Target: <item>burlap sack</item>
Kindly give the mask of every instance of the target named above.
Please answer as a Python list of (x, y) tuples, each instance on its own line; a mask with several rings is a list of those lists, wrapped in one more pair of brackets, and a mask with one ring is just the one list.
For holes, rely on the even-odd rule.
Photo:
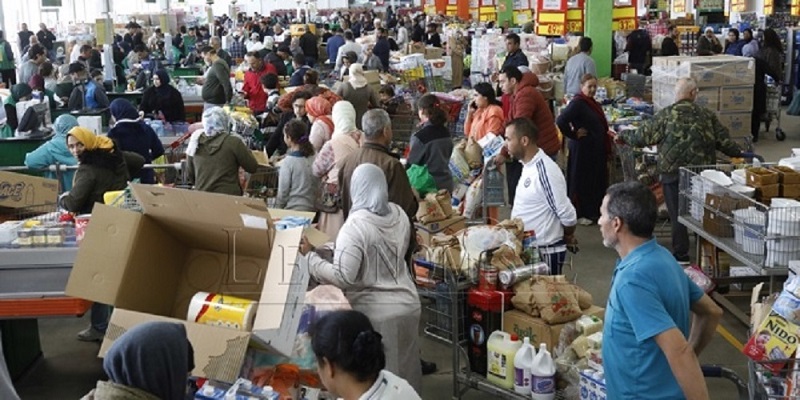
[(510, 269), (524, 265), (523, 261), (513, 249), (507, 245), (503, 245), (492, 253), (491, 261), (491, 265), (500, 270), (505, 270)]
[(524, 236), (524, 224), (522, 220), (518, 218), (508, 219), (501, 222), (496, 227), (505, 229), (513, 234), (520, 240), (522, 240)]
[(543, 320), (550, 324), (556, 324), (568, 322), (577, 319), (581, 314), (581, 310), (574, 285), (563, 281), (557, 282), (549, 282), (543, 279), (536, 279), (532, 286), (536, 307), (539, 311)]
[(516, 283), (513, 287), (514, 295), (511, 300), (515, 308), (528, 314), (534, 317), (540, 317), (540, 313), (536, 305), (534, 294), (533, 284), (540, 281), (549, 282), (558, 282), (556, 281), (566, 282), (565, 276), (535, 276), (531, 279), (529, 279)]
[(436, 200), (442, 209), (447, 218), (450, 218), (454, 213), (452, 205), (452, 197), (450, 193), (445, 189), (441, 189), (435, 194), (428, 194), (428, 197), (432, 195)]
[(435, 196), (428, 196), (419, 203), (419, 207), (416, 216), (417, 220), (422, 223), (428, 223), (441, 221), (447, 218), (445, 211), (444, 211)]
[(470, 138), (467, 142), (465, 149), (465, 156), (469, 165), (471, 169), (477, 169), (481, 167), (483, 163), (483, 151), (480, 145), (474, 140)]

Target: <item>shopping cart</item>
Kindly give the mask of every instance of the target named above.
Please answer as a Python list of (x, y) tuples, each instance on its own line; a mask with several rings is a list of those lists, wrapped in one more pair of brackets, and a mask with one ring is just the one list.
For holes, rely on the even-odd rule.
[[(796, 363), (798, 360), (790, 358), (782, 360), (772, 360), (768, 363), (764, 362), (748, 361), (748, 374), (747, 397), (739, 397), (746, 399), (767, 399), (796, 400), (800, 397), (792, 393), (798, 393), (794, 390), (788, 394), (786, 382), (792, 380), (791, 377), (800, 371)], [(783, 364), (785, 366), (776, 371), (769, 367), (771, 365), (779, 365)]]
[(775, 136), (778, 141), (782, 141), (785, 140), (786, 136), (782, 129), (780, 124), (781, 116), (781, 86), (773, 82), (767, 84), (767, 92), (766, 111), (762, 120), (765, 122), (767, 132), (769, 132), (772, 119), (776, 120)]
[(407, 154), (411, 137), (418, 128), (419, 124), (419, 118), (413, 115), (398, 115), (392, 117), (392, 135), (393, 135), (391, 148), (390, 150), (401, 157), (405, 157)]
[(260, 166), (256, 172), (251, 174), (247, 174), (245, 178), (244, 195), (247, 197), (259, 198), (264, 200), (268, 207), (274, 206), (277, 196), (279, 168), (267, 166)]

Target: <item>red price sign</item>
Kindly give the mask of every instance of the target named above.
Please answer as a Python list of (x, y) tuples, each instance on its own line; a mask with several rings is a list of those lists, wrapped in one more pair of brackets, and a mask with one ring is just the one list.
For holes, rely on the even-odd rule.
[(541, 36), (559, 36), (564, 35), (564, 31), (565, 27), (564, 24), (537, 24), (537, 34)]
[(584, 28), (583, 27), (583, 20), (579, 20), (575, 21), (571, 20), (567, 22), (567, 32), (583, 32)]

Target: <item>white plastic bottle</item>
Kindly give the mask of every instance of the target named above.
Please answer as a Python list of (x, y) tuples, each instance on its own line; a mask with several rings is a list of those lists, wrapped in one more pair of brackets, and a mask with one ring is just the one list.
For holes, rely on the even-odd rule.
[(527, 395), (531, 393), (531, 367), (536, 351), (534, 346), (530, 344), (530, 338), (526, 336), (523, 340), (523, 344), (517, 352), (514, 359), (514, 391), (520, 394)]
[(541, 343), (539, 349), (532, 362), (531, 367), (531, 396), (533, 400), (554, 400), (556, 387), (555, 378), (555, 365), (552, 357), (548, 350), (545, 343)]

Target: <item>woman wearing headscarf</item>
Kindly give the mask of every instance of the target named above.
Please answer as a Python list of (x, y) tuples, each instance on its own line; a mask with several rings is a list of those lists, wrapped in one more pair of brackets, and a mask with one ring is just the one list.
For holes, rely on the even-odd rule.
[(17, 127), (18, 129), (19, 121), (16, 109), (16, 105), (18, 102), (30, 100), (32, 93), (31, 87), (26, 83), (20, 83), (11, 87), (10, 96), (7, 97), (4, 102), (4, 108), (7, 120), (5, 124), (0, 131), (0, 137), (5, 138), (14, 137)]
[[(127, 99), (115, 99), (110, 106), (112, 118), (114, 123), (108, 134), (109, 138), (117, 142), (121, 150), (137, 153), (144, 158), (146, 163), (150, 163), (155, 159), (164, 154), (163, 145), (154, 130), (143, 121), (139, 113)], [(151, 169), (143, 169), (138, 176), (131, 176), (132, 179), (138, 178), (142, 184), (155, 184), (155, 172)]]
[(168, 122), (181, 122), (186, 121), (184, 101), (180, 92), (170, 84), (170, 77), (166, 70), (160, 69), (155, 72), (153, 79), (153, 85), (145, 90), (143, 94), (140, 110), (146, 114), (151, 114), (157, 118), (162, 119)]
[[(43, 169), (56, 164), (67, 166), (77, 165), (78, 162), (67, 147), (67, 135), (70, 130), (78, 125), (77, 119), (73, 116), (69, 114), (64, 114), (57, 117), (53, 125), (54, 131), (54, 136), (48, 141), (44, 143), (32, 152), (26, 154), (24, 163), (27, 167), (33, 169)], [(75, 170), (65, 170), (57, 174), (49, 171), (45, 172), (45, 178), (56, 179), (60, 174), (60, 185), (61, 191), (69, 191), (72, 187)]]
[(311, 69), (305, 72), (303, 79), (303, 85), (292, 91), (281, 96), (278, 102), (278, 107), (285, 112), (288, 111), (292, 111), (292, 107), (296, 94), (303, 92), (310, 93), (312, 97), (317, 96), (321, 97), (328, 101), (332, 106), (342, 99), (342, 98), (332, 91), (319, 85), (319, 73), (315, 70)]
[(258, 162), (245, 144), (242, 138), (229, 132), (229, 117), (221, 107), (214, 107), (205, 111), (202, 116), (203, 129), (194, 132), (190, 138), (187, 150), (188, 162), (187, 170), (189, 179), (193, 183), (196, 190), (239, 196), (243, 194), (239, 179), (239, 167), (243, 168), (247, 173), (255, 173), (258, 168)]
[(55, 99), (55, 92), (45, 89), (45, 80), (43, 76), (38, 74), (34, 74), (30, 79), (28, 83), (32, 90), (32, 92), (39, 92), (48, 97), (48, 102), (50, 110), (54, 110), (57, 106)]
[(465, 132), (466, 136), (476, 141), (480, 140), (489, 133), (493, 133), (499, 136), (504, 136), (505, 128), (502, 104), (495, 96), (495, 92), (490, 83), (483, 82), (478, 84), (474, 87), (475, 93), (472, 102), (469, 107), (465, 124)]
[(363, 116), (369, 108), (376, 108), (380, 107), (380, 102), (377, 93), (369, 87), (362, 64), (356, 63), (350, 66), (348, 81), (341, 84), (336, 90), (336, 94), (340, 96), (342, 99), (350, 102), (356, 110), (356, 126), (361, 130), (361, 120)]
[(323, 145), (313, 164), (313, 174), (322, 181), (321, 200), (331, 203), (331, 207), (326, 210), (320, 209), (318, 228), (325, 233), (334, 241), (344, 222), (343, 212), (338, 205), (339, 192), (338, 175), (341, 166), (345, 159), (359, 148), (362, 133), (356, 126), (356, 113), (351, 103), (347, 101), (340, 101), (333, 106), (332, 115), (334, 130), (331, 139)]
[(330, 263), (313, 252), (307, 240), (303, 240), (300, 251), (308, 258), (310, 277), (321, 283), (334, 285), (342, 289), (354, 310), (364, 313), (377, 331), (385, 339), (386, 363), (385, 369), (406, 380), (418, 392), (421, 386), (421, 365), (419, 361), (418, 328), (420, 317), (420, 304), (417, 291), (407, 268), (404, 255), (409, 245), (411, 225), (408, 217), (400, 206), (388, 201), (388, 187), (384, 172), (377, 165), (366, 163), (355, 168), (350, 183), (350, 196), (353, 203), (347, 220), (339, 231), (335, 244), (334, 263)]
[[(79, 166), (74, 175), (74, 180), (71, 190), (63, 194), (58, 198), (60, 207), (76, 215), (91, 213), (95, 203), (103, 203), (105, 192), (125, 189), (132, 173), (137, 173), (144, 163), (144, 159), (138, 154), (120, 151), (112, 140), (107, 137), (97, 135), (85, 128), (77, 126), (69, 130), (66, 139), (67, 148), (78, 161)], [(96, 303), (91, 307), (91, 326), (78, 333), (78, 340), (85, 341), (101, 341), (107, 328), (110, 309), (108, 305)]]
[(330, 139), (334, 129), (334, 124), (331, 118), (332, 106), (327, 100), (319, 96), (315, 96), (308, 100), (305, 105), (306, 110), (311, 124), (309, 140), (313, 147), (315, 152), (319, 152), (323, 145)]
[(109, 380), (98, 382), (96, 387), (81, 400), (112, 400), (116, 399), (137, 400), (182, 400), (186, 398), (188, 375), (195, 368), (193, 348), (187, 336), (185, 326), (177, 323), (157, 322), (147, 322), (134, 327), (115, 340), (104, 357), (103, 368)]
[(607, 164), (610, 148), (607, 119), (602, 108), (594, 99), (597, 86), (597, 78), (589, 73), (581, 78), (581, 90), (560, 114), (556, 122), (561, 132), (569, 139), (569, 157), (566, 177), (568, 194), (577, 212), (578, 222), (583, 225), (590, 225), (597, 222), (601, 203), (608, 185), (608, 169)]

